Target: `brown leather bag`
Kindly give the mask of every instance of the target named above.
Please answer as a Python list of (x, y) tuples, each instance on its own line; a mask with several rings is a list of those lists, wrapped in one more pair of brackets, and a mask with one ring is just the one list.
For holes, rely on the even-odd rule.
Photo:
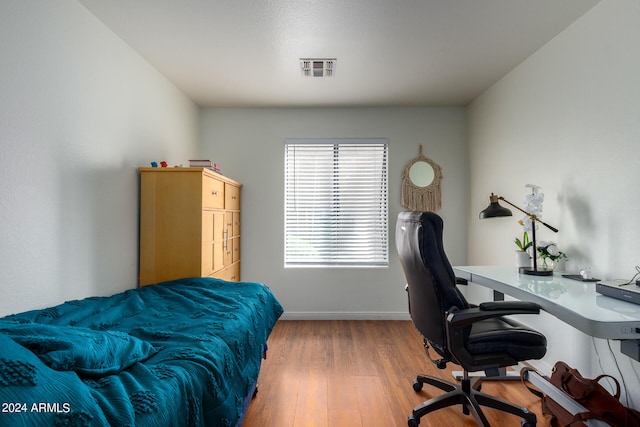
[[(552, 399), (527, 385), (532, 392), (542, 398), (543, 412), (550, 415), (550, 425), (554, 426), (558, 425), (567, 427), (586, 426), (582, 421), (593, 419), (604, 421), (612, 427), (640, 427), (640, 412), (624, 406), (620, 401), (620, 384), (614, 377), (604, 374), (592, 379), (584, 378), (576, 369), (572, 368), (564, 362), (558, 361), (553, 368), (549, 382), (563, 391), (587, 409), (587, 411), (573, 415)], [(598, 382), (605, 378), (613, 380), (616, 390), (613, 395)], [(532, 369), (525, 369), (522, 373), (523, 377), (525, 372)]]

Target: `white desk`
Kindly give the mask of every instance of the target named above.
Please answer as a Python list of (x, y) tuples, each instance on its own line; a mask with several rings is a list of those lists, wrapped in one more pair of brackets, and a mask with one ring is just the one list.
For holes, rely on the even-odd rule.
[(503, 294), (511, 296), (519, 300), (537, 302), (543, 310), (590, 336), (607, 339), (640, 339), (640, 306), (595, 293), (595, 282), (583, 282), (562, 277), (559, 273), (549, 276), (533, 276), (518, 273), (517, 267), (499, 266), (462, 266), (454, 268), (455, 275)]
[[(555, 272), (553, 276), (535, 276), (520, 274), (516, 267), (493, 266), (462, 266), (453, 268), (456, 276), (491, 289), (501, 294), (505, 294), (520, 300), (536, 302), (547, 312), (588, 335), (601, 338), (622, 340), (640, 338), (640, 305), (630, 303), (601, 295), (595, 292), (595, 283), (578, 281), (566, 278)], [(554, 387), (542, 377), (534, 374), (527, 378), (538, 388), (573, 414), (584, 411), (583, 407), (560, 390)], [(605, 427), (609, 424), (596, 420), (588, 420), (586, 425), (596, 427)]]

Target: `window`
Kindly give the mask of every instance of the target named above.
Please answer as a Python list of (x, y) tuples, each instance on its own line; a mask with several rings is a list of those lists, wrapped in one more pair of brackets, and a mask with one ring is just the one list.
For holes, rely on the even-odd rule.
[(285, 267), (312, 266), (388, 266), (388, 204), (387, 200), (388, 182), (388, 139), (286, 139), (285, 144)]

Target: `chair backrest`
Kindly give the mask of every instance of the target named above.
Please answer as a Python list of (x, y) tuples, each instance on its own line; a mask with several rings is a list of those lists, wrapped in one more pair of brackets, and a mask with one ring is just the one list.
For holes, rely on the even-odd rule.
[(443, 357), (451, 357), (448, 349), (445, 329), (446, 313), (454, 307), (461, 309), (470, 307), (456, 286), (455, 275), (444, 251), (442, 239), (443, 221), (437, 214), (430, 212), (403, 212), (399, 214), (396, 226), (396, 244), (400, 261), (408, 284), (409, 308), (411, 318), (416, 328)]

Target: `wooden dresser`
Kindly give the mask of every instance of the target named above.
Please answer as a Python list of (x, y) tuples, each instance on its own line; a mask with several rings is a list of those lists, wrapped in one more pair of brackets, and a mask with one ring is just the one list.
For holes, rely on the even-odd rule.
[(233, 281), (240, 281), (240, 196), (241, 184), (205, 168), (140, 168), (140, 233), (139, 286), (186, 277), (207, 276)]

